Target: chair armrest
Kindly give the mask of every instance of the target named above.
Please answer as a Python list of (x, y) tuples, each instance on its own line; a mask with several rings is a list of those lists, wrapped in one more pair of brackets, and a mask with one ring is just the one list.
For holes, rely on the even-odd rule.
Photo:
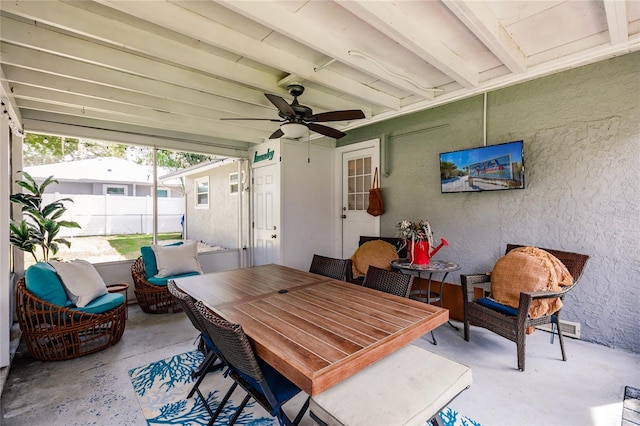
[(474, 301), (474, 292), (475, 288), (482, 288), (484, 292), (490, 292), (491, 282), (491, 278), (490, 274), (485, 273), (483, 274), (461, 274), (460, 276), (462, 288), (463, 298), (465, 303)]

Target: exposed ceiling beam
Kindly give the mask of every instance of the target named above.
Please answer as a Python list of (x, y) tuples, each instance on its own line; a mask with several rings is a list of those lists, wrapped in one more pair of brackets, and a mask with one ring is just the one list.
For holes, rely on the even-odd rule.
[(354, 2), (346, 0), (338, 3), (396, 41), (401, 45), (467, 88), (477, 87), (479, 83), (479, 72), (474, 70), (457, 55), (453, 52), (426, 26), (414, 16), (408, 16), (402, 8), (398, 7), (392, 2), (379, 1), (365, 2)]
[(223, 0), (221, 2), (227, 7), (284, 35), (300, 42), (330, 57), (338, 60), (387, 83), (403, 89), (408, 92), (426, 99), (433, 99), (433, 92), (421, 89), (409, 82), (394, 76), (382, 70), (375, 64), (349, 55), (349, 50), (359, 50), (357, 45), (347, 49), (343, 41), (330, 32), (316, 21), (299, 15), (276, 3), (256, 2), (240, 2)]
[[(327, 69), (317, 73), (313, 70), (317, 65), (292, 54), (276, 48), (245, 35), (172, 3), (166, 2), (155, 2), (152, 9), (144, 2), (99, 1), (113, 8), (196, 39), (270, 66), (296, 75), (303, 79), (315, 82), (355, 97), (373, 102), (385, 107), (398, 109), (400, 104), (398, 99), (373, 89)], [(336, 105), (336, 98), (333, 96), (333, 105), (319, 104), (322, 109), (353, 109), (358, 107), (353, 103), (347, 104), (346, 100), (342, 105)], [(257, 85), (249, 79), (245, 83), (264, 91), (283, 94), (287, 92), (275, 85), (269, 87)], [(313, 88), (309, 88), (306, 93), (306, 98), (311, 102), (317, 102)], [(206, 72), (215, 72), (216, 68), (209, 68)], [(130, 40), (126, 45), (131, 45)]]
[(616, 45), (628, 42), (629, 40), (629, 27), (626, 1), (616, 0), (604, 0), (604, 6), (606, 15), (610, 38), (612, 45)]
[(455, 0), (443, 0), (443, 2), (484, 44), (499, 59), (514, 73), (522, 73), (526, 71), (526, 58), (524, 53), (502, 24), (483, 1)]
[(111, 128), (103, 122), (89, 122), (85, 120), (81, 122), (75, 123), (60, 115), (26, 110), (24, 120), (25, 131), (36, 133), (83, 138), (136, 145), (153, 146), (160, 148), (190, 152), (238, 157), (247, 157), (247, 147), (240, 145), (236, 147), (226, 145), (216, 138), (209, 138), (195, 139), (193, 135), (176, 132), (160, 132), (156, 129), (134, 126), (118, 125)]

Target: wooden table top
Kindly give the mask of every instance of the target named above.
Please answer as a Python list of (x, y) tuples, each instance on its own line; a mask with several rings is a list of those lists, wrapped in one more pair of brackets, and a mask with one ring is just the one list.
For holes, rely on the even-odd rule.
[(257, 354), (307, 393), (313, 396), (336, 384), (449, 320), (448, 310), (427, 304), (283, 266), (272, 264), (183, 278), (175, 280), (179, 288), (206, 304), (225, 319), (240, 324), (253, 343)]

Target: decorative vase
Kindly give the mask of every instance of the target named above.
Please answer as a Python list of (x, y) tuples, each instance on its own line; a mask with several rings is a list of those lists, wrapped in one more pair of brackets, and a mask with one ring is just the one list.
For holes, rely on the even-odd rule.
[(419, 241), (414, 243), (413, 241), (408, 241), (408, 254), (411, 264), (420, 265), (426, 265), (430, 263), (429, 244), (427, 241)]

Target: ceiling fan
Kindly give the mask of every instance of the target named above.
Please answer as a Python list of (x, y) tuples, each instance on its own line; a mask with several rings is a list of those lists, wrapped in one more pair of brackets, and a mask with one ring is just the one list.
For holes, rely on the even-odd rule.
[(293, 83), (287, 86), (290, 95), (294, 97), (293, 101), (289, 105), (281, 96), (265, 93), (268, 100), (278, 108), (278, 114), (281, 119), (237, 118), (222, 118), (222, 120), (257, 120), (277, 122), (281, 123), (280, 128), (270, 135), (268, 139), (274, 139), (284, 136), (292, 138), (298, 138), (304, 135), (308, 129), (317, 133), (337, 139), (347, 134), (338, 130), (318, 123), (323, 122), (352, 120), (366, 118), (362, 110), (347, 110), (324, 112), (326, 113), (313, 114), (312, 109), (304, 105), (299, 104), (297, 98), (304, 92), (305, 88), (300, 83)]

